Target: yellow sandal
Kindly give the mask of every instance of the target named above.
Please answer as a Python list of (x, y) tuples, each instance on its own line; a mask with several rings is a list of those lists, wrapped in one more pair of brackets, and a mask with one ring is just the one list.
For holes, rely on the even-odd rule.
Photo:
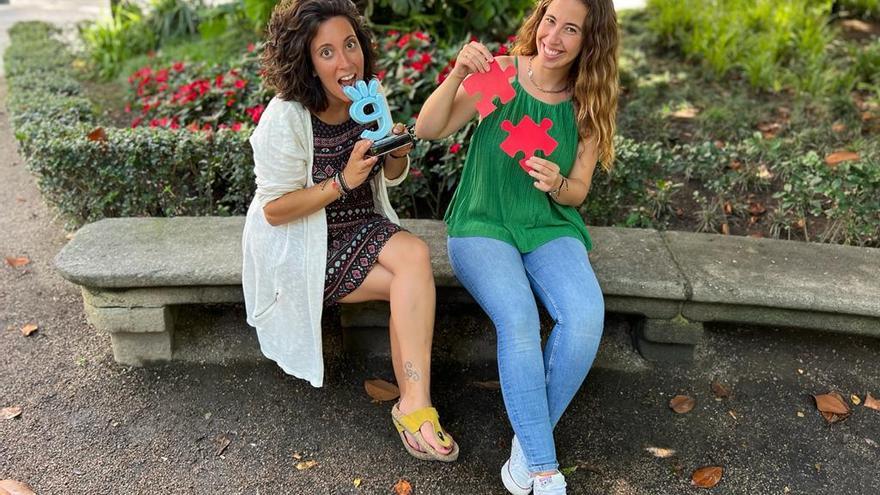
[[(393, 421), (406, 450), (413, 456), (421, 460), (448, 462), (456, 461), (460, 452), (457, 444), (442, 427), (439, 422), (439, 417), (435, 408), (431, 407), (422, 408), (406, 415), (400, 411), (396, 403), (391, 410)], [(433, 428), (436, 437), (442, 447), (452, 447), (446, 455), (434, 449), (423, 437), (419, 428), (426, 422), (430, 422)], [(423, 451), (415, 450), (407, 441), (405, 433), (409, 433)]]

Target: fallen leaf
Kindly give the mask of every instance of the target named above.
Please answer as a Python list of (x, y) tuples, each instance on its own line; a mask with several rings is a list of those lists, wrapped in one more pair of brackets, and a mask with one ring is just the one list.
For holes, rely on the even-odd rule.
[(294, 452), (292, 455), (293, 458), (298, 461), (302, 459), (302, 454), (298, 452)]
[(841, 123), (835, 123), (832, 127), (832, 131), (836, 133), (841, 133), (845, 131), (846, 131), (847, 127), (845, 124)]
[(852, 404), (857, 405), (861, 404), (861, 400), (858, 395), (854, 394), (851, 394), (850, 399), (852, 403)]
[(667, 458), (671, 457), (676, 454), (676, 451), (672, 449), (653, 447), (646, 447), (645, 450), (654, 456), (658, 458)]
[(699, 112), (698, 108), (690, 107), (685, 107), (671, 114), (673, 117), (683, 119), (691, 119), (697, 116)]
[(566, 467), (564, 468), (560, 468), (559, 471), (565, 476), (569, 476), (575, 472), (578, 468), (579, 467), (575, 465), (575, 466)]
[(27, 485), (18, 481), (8, 479), (0, 481), (0, 493), (4, 493), (10, 495), (36, 495), (34, 491)]
[(725, 214), (730, 215), (733, 213), (733, 209), (732, 205), (729, 201), (725, 201), (723, 205), (723, 210)]
[(412, 489), (411, 485), (407, 480), (401, 479), (394, 485), (394, 489), (395, 495), (412, 495)]
[(751, 202), (749, 205), (748, 210), (751, 215), (757, 216), (762, 215), (766, 213), (766, 209), (762, 203), (758, 202)]
[(864, 407), (876, 410), (876, 411), (880, 411), (880, 400), (875, 399), (870, 393), (868, 393), (864, 402)]
[(724, 235), (729, 235), (730, 231), (729, 224), (725, 222), (721, 226), (721, 233)]
[(736, 414), (733, 410), (731, 410), (727, 412), (734, 420), (738, 420), (738, 416)]
[(846, 419), (851, 413), (851, 409), (842, 396), (836, 392), (831, 392), (827, 394), (817, 395), (813, 396), (816, 402), (816, 407), (825, 419), (830, 423), (834, 423)]
[(307, 460), (309, 461), (304, 461), (296, 463), (296, 469), (300, 471), (310, 469), (318, 465), (318, 462), (314, 460)]
[(707, 466), (698, 469), (692, 473), (691, 485), (702, 488), (712, 488), (720, 482), (723, 474), (723, 468), (719, 466)]
[(804, 418), (805, 416), (805, 414), (801, 411), (797, 411), (797, 416), (801, 418)]
[(757, 128), (762, 134), (765, 139), (771, 139), (775, 137), (777, 133), (781, 128), (781, 124), (777, 122), (763, 122), (758, 124)]
[(372, 399), (380, 401), (390, 401), (399, 397), (400, 393), (399, 389), (396, 385), (380, 379), (364, 381), (364, 386), (367, 393)]
[(741, 169), (743, 164), (739, 161), (734, 159), (730, 162), (729, 166), (732, 170), (737, 171)]
[(773, 174), (765, 164), (761, 164), (758, 169), (757, 177), (761, 179), (768, 180), (772, 179), (774, 176)]
[(30, 259), (26, 257), (10, 257), (5, 257), (6, 264), (14, 268), (18, 268), (19, 267), (24, 266), (30, 263)]
[(860, 159), (860, 155), (858, 153), (846, 151), (840, 151), (829, 154), (825, 158), (825, 163), (829, 166), (835, 166), (842, 162), (849, 161), (856, 161)]
[(38, 325), (33, 323), (31, 323), (24, 325), (20, 330), (21, 334), (25, 336), (29, 336), (33, 333), (38, 330), (39, 326)]
[(711, 384), (711, 389), (716, 398), (722, 399), (727, 398), (731, 395), (730, 389), (726, 385), (722, 383), (716, 378)]
[(221, 434), (216, 437), (214, 442), (216, 447), (215, 456), (219, 456), (223, 454), (223, 453), (231, 443), (231, 441), (226, 434)]
[(488, 390), (496, 390), (500, 389), (500, 381), (481, 381), (479, 382), (472, 382), (472, 385), (478, 388)]
[(679, 414), (684, 414), (690, 412), (694, 407), (696, 403), (695, 399), (684, 395), (677, 395), (670, 400), (669, 406), (672, 410)]
[(362, 479), (361, 478), (358, 478), (354, 479), (353, 483), (356, 488), (359, 488), (362, 483)]
[(89, 141), (107, 142), (107, 135), (105, 131), (102, 127), (97, 127), (89, 133), (87, 137)]
[(0, 410), (0, 419), (7, 420), (13, 419), (21, 415), (22, 411), (20, 407), (15, 406), (6, 407)]

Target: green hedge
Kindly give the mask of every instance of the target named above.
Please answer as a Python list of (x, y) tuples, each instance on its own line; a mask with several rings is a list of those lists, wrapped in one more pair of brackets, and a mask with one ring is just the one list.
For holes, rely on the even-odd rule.
[(29, 22), (16, 25), (10, 32), (11, 43), (4, 60), (10, 92), (9, 105), (14, 129), (29, 167), (36, 175), (43, 195), (58, 208), (71, 227), (110, 216), (228, 215), (244, 213), (254, 190), (252, 153), (246, 135), (229, 131), (204, 132), (104, 128), (105, 138), (91, 140), (88, 135), (96, 129), (97, 118), (90, 103), (82, 94), (71, 68), (71, 57), (64, 44), (54, 38), (58, 31), (45, 23)]

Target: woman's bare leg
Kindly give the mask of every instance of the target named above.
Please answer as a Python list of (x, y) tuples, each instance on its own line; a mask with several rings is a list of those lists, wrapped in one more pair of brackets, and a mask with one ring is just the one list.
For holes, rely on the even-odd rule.
[[(431, 405), (430, 390), (430, 361), (435, 311), (436, 295), (428, 247), (421, 239), (407, 232), (399, 232), (389, 239), (380, 253), (378, 262), (358, 289), (341, 300), (345, 303), (375, 300), (386, 300), (390, 302), (391, 316), (389, 323), (393, 367), (401, 393), (400, 410), (405, 414)], [(441, 447), (435, 438), (432, 427), (427, 423), (420, 428), (424, 439), (438, 451), (445, 453), (451, 449)], [(414, 440), (408, 439), (412, 446), (418, 448)]]

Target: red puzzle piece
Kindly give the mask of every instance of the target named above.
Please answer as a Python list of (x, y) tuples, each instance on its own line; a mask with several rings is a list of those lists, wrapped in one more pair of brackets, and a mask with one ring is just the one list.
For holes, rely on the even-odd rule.
[(540, 125), (536, 124), (527, 114), (515, 127), (510, 120), (506, 120), (501, 123), (501, 128), (510, 134), (499, 146), (509, 157), (515, 157), (520, 150), (526, 155), (519, 162), (520, 166), (528, 173), (532, 168), (526, 165), (526, 161), (533, 156), (538, 149), (543, 152), (544, 157), (549, 156), (556, 148), (559, 143), (548, 134), (549, 129), (553, 127), (553, 122), (548, 118), (544, 118)]
[(510, 80), (516, 73), (516, 67), (512, 65), (502, 70), (498, 62), (493, 60), (490, 66), (490, 71), (485, 73), (473, 73), (462, 83), (466, 92), (470, 95), (481, 94), (481, 100), (475, 105), (482, 119), (496, 109), (493, 101), (496, 95), (500, 98), (501, 103), (507, 103), (514, 97), (516, 93), (512, 86)]

